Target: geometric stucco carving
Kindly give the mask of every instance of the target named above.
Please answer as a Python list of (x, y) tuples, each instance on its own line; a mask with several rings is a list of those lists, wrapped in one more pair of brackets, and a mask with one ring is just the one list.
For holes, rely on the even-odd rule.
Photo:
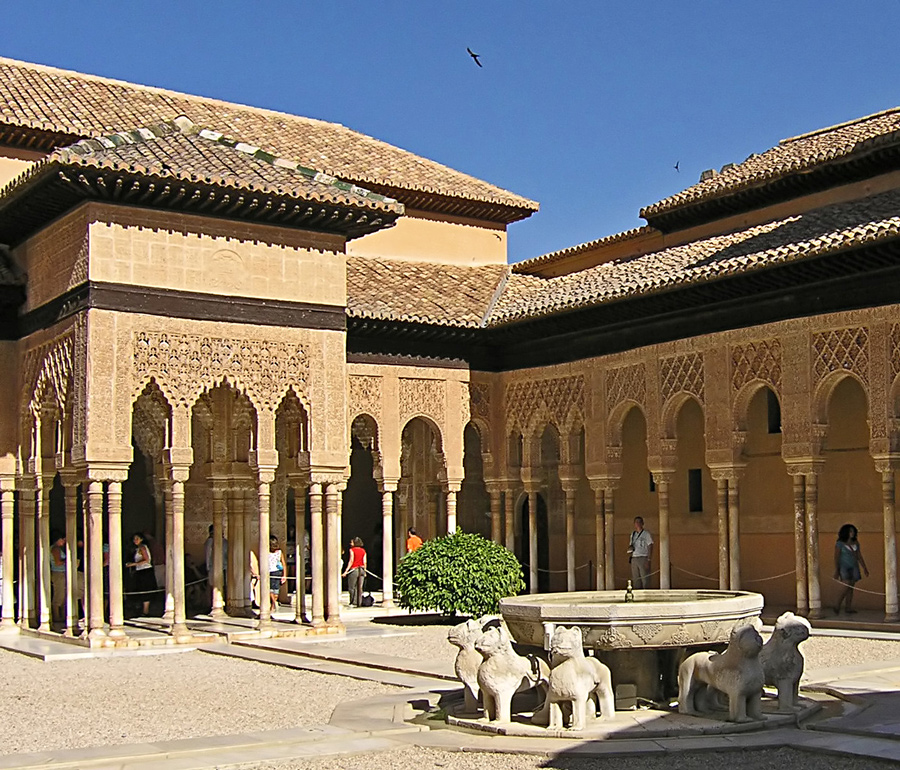
[(863, 327), (850, 327), (812, 334), (812, 346), (814, 354), (813, 372), (815, 385), (833, 371), (847, 371), (856, 374), (864, 384), (868, 382), (868, 330)]
[(629, 400), (642, 405), (646, 405), (646, 372), (644, 363), (639, 363), (611, 369), (607, 373), (607, 410), (611, 411), (624, 401)]
[(471, 416), (488, 422), (490, 418), (490, 386), (486, 383), (474, 383), (470, 382), (468, 385), (469, 389), (468, 399)]
[(552, 422), (561, 430), (576, 419), (584, 421), (584, 376), (579, 374), (573, 376), (517, 382), (510, 384), (507, 390), (507, 418), (510, 427), (516, 427), (521, 430), (526, 428), (536, 415), (540, 421), (548, 420)]
[(377, 419), (381, 416), (382, 400), (382, 377), (363, 375), (349, 375), (349, 405), (351, 419), (361, 414), (367, 414)]
[(704, 379), (703, 356), (698, 353), (678, 355), (661, 359), (659, 367), (660, 395), (662, 404), (666, 404), (673, 395), (679, 392), (686, 392), (696, 397), (700, 402), (704, 404)]
[(767, 383), (776, 394), (781, 393), (782, 379), (782, 349), (780, 341), (776, 339), (755, 341), (731, 346), (732, 388), (735, 393), (739, 392), (745, 385), (754, 380), (761, 380)]
[(417, 378), (399, 378), (399, 408), (401, 424), (405, 424), (409, 418), (420, 414), (430, 417), (437, 425), (443, 425), (446, 399), (446, 384), (444, 380)]
[(306, 397), (309, 365), (306, 353), (301, 345), (259, 340), (219, 338), (209, 336), (160, 332), (137, 332), (134, 336), (133, 357), (136, 382), (142, 386), (151, 376), (181, 406), (191, 406), (201, 392), (226, 378), (240, 389), (244, 389), (257, 406), (274, 411), (290, 386), (302, 398)]

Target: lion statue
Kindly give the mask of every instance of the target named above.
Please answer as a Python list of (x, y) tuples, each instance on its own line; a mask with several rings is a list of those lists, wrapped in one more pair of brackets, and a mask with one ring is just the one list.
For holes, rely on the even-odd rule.
[(777, 618), (771, 638), (763, 645), (759, 657), (764, 673), (764, 683), (777, 688), (779, 712), (788, 713), (798, 710), (799, 683), (804, 670), (804, 657), (798, 646), (810, 637), (811, 625), (806, 619), (791, 612), (786, 612)]
[(455, 661), (454, 668), (457, 677), (463, 685), (466, 713), (473, 713), (477, 711), (479, 695), (478, 670), (484, 659), (481, 654), (475, 648), (475, 644), (483, 632), (483, 623), (479, 620), (470, 619), (465, 622), (455, 626), (448, 631), (448, 642), (459, 648)]
[(594, 698), (599, 703), (601, 718), (610, 719), (614, 717), (614, 700), (610, 670), (599, 660), (584, 655), (582, 630), (577, 627), (567, 628), (560, 626), (555, 629), (551, 641), (551, 653), (552, 667), (550, 671), (547, 701), (549, 705), (549, 728), (560, 728), (564, 727), (562, 704), (571, 704), (572, 729), (583, 730), (590, 708), (592, 718), (596, 713)]
[(764, 677), (763, 668), (759, 659), (763, 639), (752, 624), (740, 624), (733, 629), (727, 649), (723, 653), (707, 652), (696, 653), (686, 658), (679, 668), (679, 712), (683, 714), (698, 714), (708, 709), (709, 689), (724, 693), (729, 699), (729, 720), (733, 722), (759, 721), (763, 719), (761, 700)]
[(475, 649), (484, 657), (477, 674), (477, 681), (482, 697), (485, 715), (488, 720), (508, 724), (511, 720), (511, 704), (513, 696), (518, 692), (523, 692), (533, 688), (546, 689), (546, 684), (549, 677), (549, 668), (545, 662), (535, 657), (522, 657), (513, 650), (509, 634), (503, 625), (490, 627), (482, 633), (475, 643)]

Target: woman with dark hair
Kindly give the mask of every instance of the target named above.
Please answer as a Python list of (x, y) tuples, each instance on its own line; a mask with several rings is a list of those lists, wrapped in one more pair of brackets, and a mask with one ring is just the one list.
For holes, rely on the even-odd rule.
[(348, 588), (350, 599), (350, 605), (360, 607), (362, 603), (363, 588), (367, 564), (366, 552), (363, 547), (363, 541), (358, 537), (351, 539), (347, 567), (342, 576), (345, 577), (349, 575)]
[(158, 587), (156, 583), (150, 551), (143, 534), (138, 532), (132, 536), (132, 541), (135, 548), (133, 561), (126, 563), (126, 567), (134, 568), (133, 590), (141, 596), (143, 612), (144, 617), (149, 614), (150, 596)]
[(283, 553), (279, 546), (279, 542), (277, 536), (273, 535), (270, 538), (270, 551), (268, 555), (270, 584), (269, 589), (271, 603), (270, 604), (270, 612), (274, 612), (278, 606), (278, 598), (281, 586), (286, 582), (286, 565)]
[(845, 586), (834, 608), (836, 614), (839, 614), (842, 602), (848, 615), (858, 612), (852, 608), (852, 603), (855, 583), (861, 579), (860, 567), (864, 571), (866, 578), (870, 575), (865, 563), (858, 540), (858, 530), (853, 524), (845, 524), (840, 528), (835, 548), (835, 569), (834, 578)]

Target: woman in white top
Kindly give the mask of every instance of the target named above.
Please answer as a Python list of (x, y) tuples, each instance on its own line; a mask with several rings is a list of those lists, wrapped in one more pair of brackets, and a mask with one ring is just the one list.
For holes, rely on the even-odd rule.
[(132, 539), (135, 549), (133, 561), (127, 562), (126, 567), (134, 568), (134, 578), (133, 583), (134, 591), (140, 594), (143, 606), (143, 616), (149, 615), (150, 595), (157, 590), (157, 586), (150, 552), (149, 548), (142, 533), (135, 533)]
[(278, 538), (274, 535), (270, 537), (270, 551), (268, 555), (269, 563), (270, 590), (271, 602), (271, 609), (273, 612), (278, 605), (278, 596), (281, 585), (286, 582), (286, 565), (283, 553), (279, 547)]

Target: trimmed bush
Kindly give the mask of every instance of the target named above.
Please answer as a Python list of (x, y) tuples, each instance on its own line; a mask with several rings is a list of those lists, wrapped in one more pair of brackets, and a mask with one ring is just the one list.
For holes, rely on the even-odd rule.
[(441, 611), (446, 614), (459, 614), (477, 617), (498, 612), (500, 598), (519, 594), (525, 587), (521, 565), (513, 554), (504, 547), (476, 534), (470, 534), (457, 530), (454, 534), (427, 541), (415, 551), (406, 555), (399, 563), (396, 574), (396, 581), (400, 606), (408, 609)]

